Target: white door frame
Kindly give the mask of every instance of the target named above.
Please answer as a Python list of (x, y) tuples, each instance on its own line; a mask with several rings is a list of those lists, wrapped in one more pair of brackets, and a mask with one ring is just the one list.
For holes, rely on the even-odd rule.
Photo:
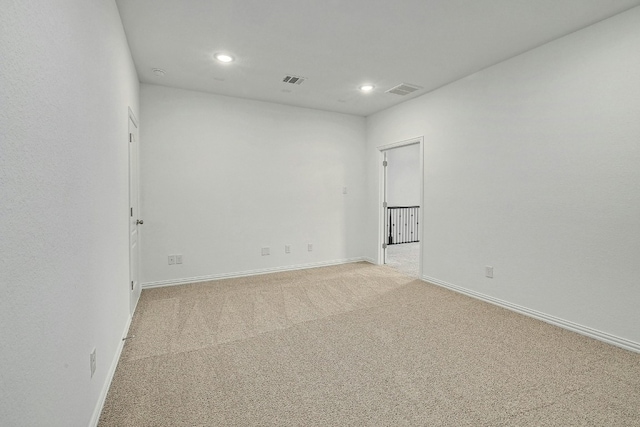
[[(129, 205), (128, 214), (129, 252), (129, 279), (127, 286), (130, 302), (130, 314), (133, 316), (140, 295), (141, 287), (139, 279), (139, 273), (140, 259), (139, 255), (140, 239), (140, 231), (137, 222), (141, 218), (140, 211), (140, 203), (139, 190), (140, 184), (139, 175), (139, 123), (130, 107), (128, 110), (128, 136), (127, 141), (129, 157)], [(136, 240), (135, 250), (137, 254), (132, 253), (132, 225), (135, 220)], [(138, 212), (134, 212), (132, 201), (133, 196), (131, 191), (133, 178), (137, 187), (135, 196), (137, 200), (135, 202), (135, 208)], [(136, 138), (133, 138), (132, 134), (131, 123), (136, 127)], [(135, 267), (133, 264), (134, 255), (137, 257)], [(131, 150), (135, 150), (136, 155), (132, 157)], [(136, 176), (132, 178), (132, 169)]]
[(420, 150), (420, 203), (419, 226), (420, 251), (419, 258), (419, 278), (423, 277), (423, 259), (424, 227), (424, 137), (420, 136), (410, 139), (396, 142), (376, 147), (379, 152), (378, 156), (379, 184), (379, 198), (378, 209), (379, 215), (377, 264), (381, 266), (384, 262), (384, 252), (383, 245), (385, 242), (385, 210), (382, 203), (385, 201), (386, 179), (386, 171), (383, 163), (385, 159), (385, 152), (390, 149), (419, 144)]

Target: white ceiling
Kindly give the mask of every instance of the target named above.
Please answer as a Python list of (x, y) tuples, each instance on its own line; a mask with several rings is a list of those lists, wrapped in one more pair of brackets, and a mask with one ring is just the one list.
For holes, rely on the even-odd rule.
[[(298, 106), (366, 116), (427, 92), (540, 45), (638, 5), (639, 0), (240, 0), (117, 0), (118, 5), (139, 77), (142, 82)], [(384, 92), (401, 82), (418, 85), (425, 88), (405, 97)], [(211, 55), (222, 51), (232, 54), (237, 60), (231, 64), (220, 64)], [(282, 83), (282, 79), (287, 73), (308, 78), (301, 86)], [(356, 88), (365, 82), (377, 86), (373, 92), (364, 95)], [(153, 67), (167, 70), (164, 77), (154, 76)]]

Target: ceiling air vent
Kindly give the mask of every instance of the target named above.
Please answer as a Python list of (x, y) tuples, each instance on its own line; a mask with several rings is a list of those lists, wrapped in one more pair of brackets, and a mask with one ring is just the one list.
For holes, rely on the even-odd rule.
[(390, 93), (399, 95), (404, 96), (423, 88), (418, 86), (404, 83), (402, 83), (386, 91), (386, 93)]
[(288, 75), (284, 77), (282, 81), (285, 83), (300, 85), (301, 84), (306, 80), (306, 78), (297, 76), (289, 75)]

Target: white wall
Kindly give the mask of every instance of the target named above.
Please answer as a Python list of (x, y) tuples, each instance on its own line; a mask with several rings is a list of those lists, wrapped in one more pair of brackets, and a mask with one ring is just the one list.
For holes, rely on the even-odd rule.
[[(425, 135), (424, 222), (424, 276), (640, 343), (640, 283), (640, 77), (640, 7), (629, 11), (480, 72), (428, 94), (367, 118), (368, 152), (367, 255), (376, 255), (378, 174), (376, 146)], [(495, 266), (495, 279), (484, 278), (485, 264)]]
[(420, 166), (420, 144), (414, 144), (386, 150), (387, 160), (387, 201), (390, 206), (420, 206), (420, 180), (422, 180)]
[[(115, 3), (107, 0), (64, 0), (49, 2), (23, 0), (3, 2), (0, 18), (0, 231), (0, 423), (4, 426), (87, 426), (99, 403), (128, 318), (128, 182), (127, 109), (138, 110), (138, 82)], [(90, 379), (89, 354), (95, 346), (97, 350), (97, 372)]]
[[(172, 281), (343, 260), (362, 256), (362, 222), (364, 178), (365, 118), (150, 85), (141, 85), (141, 156), (142, 214), (145, 222), (142, 228), (142, 284)], [(171, 254), (183, 254), (183, 265), (168, 265), (167, 258)], [(270, 247), (271, 255), (261, 256), (261, 247)], [(284, 244), (291, 244), (291, 254), (284, 254)], [(308, 242), (314, 245), (313, 252), (306, 251)]]

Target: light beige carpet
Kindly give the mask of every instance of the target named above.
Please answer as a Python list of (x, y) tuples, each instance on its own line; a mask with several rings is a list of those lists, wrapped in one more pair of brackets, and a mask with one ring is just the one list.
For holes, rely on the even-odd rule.
[(137, 338), (127, 341), (100, 419), (100, 427), (115, 426), (640, 426), (640, 354), (629, 352), (408, 277), (388, 267), (361, 263), (172, 287), (144, 290), (130, 330)]
[(419, 264), (420, 242), (416, 242), (412, 243), (389, 245), (386, 249), (386, 265), (395, 269), (400, 272), (415, 278), (419, 278)]

